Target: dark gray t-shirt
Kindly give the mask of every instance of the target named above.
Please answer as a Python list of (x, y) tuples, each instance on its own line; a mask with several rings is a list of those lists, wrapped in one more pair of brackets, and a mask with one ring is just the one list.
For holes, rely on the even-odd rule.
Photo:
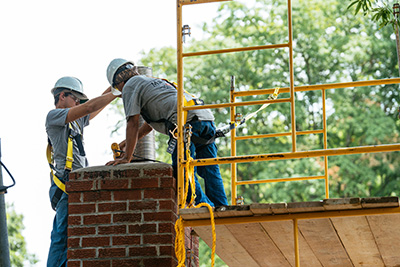
[[(155, 130), (166, 135), (165, 123), (160, 121), (168, 120), (173, 123), (177, 123), (177, 91), (174, 87), (170, 85), (164, 80), (147, 77), (142, 75), (138, 75), (133, 77), (127, 81), (123, 89), (122, 97), (125, 111), (126, 119), (137, 114), (141, 114)], [(198, 120), (207, 121), (213, 121), (214, 117), (209, 109), (203, 109), (199, 110), (188, 110), (187, 121), (190, 121), (194, 116), (198, 116)]]
[[(54, 162), (56, 170), (56, 176), (60, 177), (63, 175), (65, 166), (66, 159), (69, 128), (68, 124), (65, 124), (65, 122), (69, 109), (53, 109), (48, 113), (45, 124), (48, 137), (49, 138), (53, 148), (54, 158)], [(72, 170), (79, 169), (88, 166), (86, 157), (79, 154), (79, 150), (77, 144), (75, 140), (73, 140), (73, 159)], [(74, 131), (79, 132), (82, 136), (82, 142), (83, 140), (83, 128), (89, 125), (89, 114), (71, 123)]]

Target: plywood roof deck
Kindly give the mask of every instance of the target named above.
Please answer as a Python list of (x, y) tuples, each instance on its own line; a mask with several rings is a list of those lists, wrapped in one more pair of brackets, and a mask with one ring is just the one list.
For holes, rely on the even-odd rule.
[[(229, 266), (295, 266), (295, 253), (293, 220), (298, 220), (299, 242), (299, 253), (301, 266), (400, 266), (400, 210), (398, 197), (381, 197), (379, 198), (360, 198), (326, 199), (322, 201), (290, 203), (256, 203), (248, 205), (232, 206), (217, 208), (214, 213), (217, 239), (216, 254)], [(180, 209), (180, 215), (184, 221), (184, 225), (193, 227), (194, 231), (211, 247), (212, 243), (210, 220), (210, 214), (206, 208), (198, 209)]]

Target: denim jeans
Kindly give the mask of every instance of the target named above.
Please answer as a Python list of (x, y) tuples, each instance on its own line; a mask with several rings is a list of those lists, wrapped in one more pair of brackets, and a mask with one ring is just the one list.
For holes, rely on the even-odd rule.
[(63, 193), (56, 207), (56, 214), (53, 223), (53, 228), (51, 234), (51, 243), (47, 263), (47, 267), (62, 267), (67, 266), (67, 238), (68, 216), (68, 194)]
[[(206, 166), (195, 166), (195, 189), (196, 193), (195, 204), (203, 203), (207, 203), (214, 207), (217, 206), (224, 206), (228, 205), (220, 170), (218, 165), (210, 165)], [(190, 143), (190, 154), (193, 159), (212, 158), (217, 158), (217, 148), (214, 142), (207, 145)], [(195, 121), (189, 122), (192, 126), (193, 135), (207, 139), (208, 139), (215, 135), (216, 130), (214, 122), (210, 121), (199, 121)], [(172, 155), (172, 165), (175, 170), (177, 166), (177, 149), (176, 147)], [(204, 179), (205, 193), (203, 191), (197, 177), (197, 174)], [(187, 202), (190, 202), (191, 193), (191, 189), (189, 185), (189, 190), (187, 198)]]

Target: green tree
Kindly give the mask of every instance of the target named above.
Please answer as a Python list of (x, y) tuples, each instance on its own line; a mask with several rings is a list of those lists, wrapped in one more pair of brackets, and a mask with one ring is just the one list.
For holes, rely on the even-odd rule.
[(35, 265), (38, 261), (36, 255), (28, 253), (26, 246), (26, 242), (22, 232), (25, 228), (23, 222), (23, 215), (16, 212), (12, 204), (7, 204), (6, 206), (7, 212), (7, 227), (9, 239), (10, 255), (10, 260), (11, 266), (16, 267), (23, 267), (28, 265), (26, 264)]

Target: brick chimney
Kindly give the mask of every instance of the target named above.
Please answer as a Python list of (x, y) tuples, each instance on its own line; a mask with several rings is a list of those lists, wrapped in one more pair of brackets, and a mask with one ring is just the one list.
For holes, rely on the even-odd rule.
[[(178, 266), (174, 247), (175, 233), (174, 224), (177, 218), (177, 205), (176, 180), (172, 174), (172, 168), (169, 164), (159, 163), (139, 162), (112, 167), (106, 166), (89, 167), (72, 172), (66, 186), (69, 193), (68, 244), (68, 267), (99, 267), (170, 266)], [(198, 266), (198, 237), (191, 234), (191, 228), (185, 228), (186, 238), (187, 257), (186, 266)]]

